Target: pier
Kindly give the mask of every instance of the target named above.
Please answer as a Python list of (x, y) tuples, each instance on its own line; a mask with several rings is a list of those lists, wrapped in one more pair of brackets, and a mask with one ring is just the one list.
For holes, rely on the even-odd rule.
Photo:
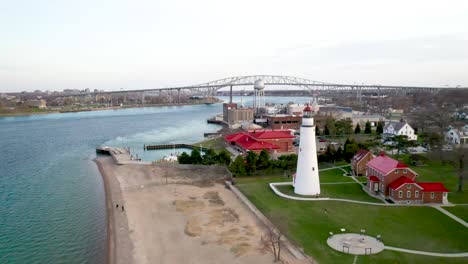
[(198, 149), (202, 151), (205, 151), (209, 148), (205, 148), (205, 147), (188, 144), (161, 144), (159, 145), (144, 145), (144, 149), (147, 150), (151, 150), (170, 149), (184, 148), (191, 149)]
[(141, 159), (137, 159), (139, 158), (133, 156), (128, 149), (115, 147), (101, 146), (96, 148), (96, 153), (99, 154), (109, 155), (112, 157), (116, 164), (120, 165), (127, 164), (151, 164), (147, 162), (142, 162)]

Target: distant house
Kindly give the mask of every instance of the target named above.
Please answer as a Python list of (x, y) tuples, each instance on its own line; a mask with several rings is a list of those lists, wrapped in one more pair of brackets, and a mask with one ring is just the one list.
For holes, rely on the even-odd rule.
[(251, 130), (249, 131), (236, 133), (225, 136), (224, 139), (232, 146), (239, 151), (245, 153), (249, 151), (253, 151), (259, 153), (264, 149), (270, 152), (294, 152), (293, 142), (295, 138), (290, 130)]
[(417, 173), (410, 169), (408, 166), (381, 153), (381, 154), (367, 163), (366, 175), (368, 179), (366, 187), (368, 192), (375, 195), (379, 195), (386, 199), (387, 199), (399, 204), (405, 203), (409, 204), (420, 203), (448, 203), (447, 197), (448, 191), (441, 182), (430, 183), (426, 182), (416, 182)]
[(370, 161), (373, 157), (373, 156), (371, 152), (367, 150), (361, 149), (355, 154), (351, 160), (351, 164), (352, 170), (354, 175), (364, 175), (366, 170), (366, 166), (369, 160)]
[(465, 126), (458, 128), (453, 127), (449, 127), (449, 129), (445, 134), (445, 139), (448, 143), (453, 144), (468, 144), (468, 125), (465, 125)]
[(391, 121), (385, 125), (383, 132), (384, 136), (385, 137), (389, 138), (390, 137), (401, 135), (407, 136), (408, 140), (417, 140), (417, 136), (414, 131), (414, 130), (408, 123), (404, 122), (399, 122)]

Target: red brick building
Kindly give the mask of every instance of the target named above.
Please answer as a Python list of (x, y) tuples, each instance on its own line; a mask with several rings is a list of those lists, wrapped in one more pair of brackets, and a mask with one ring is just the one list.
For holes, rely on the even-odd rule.
[(361, 149), (354, 155), (351, 161), (352, 168), (353, 174), (358, 176), (361, 175), (365, 175), (367, 163), (372, 159), (373, 159), (373, 156), (371, 152), (367, 150)]
[(232, 146), (233, 146), (238, 150), (245, 153), (248, 151), (254, 151), (258, 153), (265, 149), (271, 152), (293, 152), (294, 150), (293, 142), (295, 137), (292, 134), (290, 130), (252, 130), (250, 131), (242, 132), (225, 136), (225, 140)]
[(418, 175), (406, 165), (391, 158), (382, 153), (367, 163), (366, 174), (368, 178), (366, 189), (371, 193), (379, 195), (396, 203), (448, 203), (447, 198), (448, 191), (443, 184), (438, 182), (432, 183), (416, 182), (415, 180)]
[(267, 120), (267, 122), (268, 126), (275, 130), (282, 129), (290, 129), (299, 130), (302, 123), (302, 116), (298, 115), (290, 115), (279, 114), (275, 115), (264, 115), (264, 116)]

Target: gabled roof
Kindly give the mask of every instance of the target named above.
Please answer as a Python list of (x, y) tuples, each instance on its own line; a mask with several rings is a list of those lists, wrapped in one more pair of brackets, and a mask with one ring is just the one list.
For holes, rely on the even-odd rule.
[(390, 126), (394, 126), (393, 127), (395, 131), (398, 131), (406, 124), (408, 123), (404, 122), (400, 122), (393, 121), (389, 122), (389, 123), (385, 125), (384, 129), (386, 129)]
[(268, 142), (260, 141), (259, 141), (254, 138), (249, 134), (240, 132), (240, 133), (233, 134), (225, 136), (224, 139), (230, 142), (234, 142), (239, 145), (246, 150), (253, 150), (272, 149), (279, 149), (279, 146), (276, 145)]
[(353, 161), (358, 162), (363, 158), (369, 153), (369, 151), (364, 149), (360, 149), (353, 157)]
[(292, 135), (290, 130), (251, 130), (250, 132), (249, 130), (249, 135), (257, 139), (270, 139), (289, 138), (296, 138)]
[[(381, 154), (375, 157), (367, 163), (368, 166), (373, 168), (377, 170), (385, 175), (392, 171), (394, 169), (399, 165), (399, 162), (387, 156), (383, 153), (381, 153)], [(400, 165), (401, 166), (404, 164)]]
[(438, 182), (418, 182), (420, 183), (416, 183), (423, 188), (423, 192), (449, 192), (449, 190), (445, 188), (445, 187), (442, 183)]
[[(407, 184), (414, 184), (415, 182), (411, 179), (405, 176), (402, 176), (400, 177), (388, 185), (388, 187), (395, 190), (401, 187), (402, 185)], [(417, 183), (416, 185), (418, 185)]]
[(226, 141), (232, 142), (236, 141), (245, 136), (249, 136), (243, 133), (234, 133), (236, 134), (231, 134), (224, 137)]

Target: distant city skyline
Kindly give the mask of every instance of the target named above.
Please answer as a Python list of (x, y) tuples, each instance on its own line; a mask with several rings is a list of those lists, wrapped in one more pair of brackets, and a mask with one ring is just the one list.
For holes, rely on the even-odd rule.
[(0, 11), (0, 92), (76, 89), (133, 90), (197, 84), (232, 76), (264, 74), (295, 76), (322, 82), (422, 86), (468, 86), (468, 16), (468, 1), (393, 1), (389, 2), (369, 1), (225, 1), (90, 1), (42, 1), (21, 0), (4, 2)]

